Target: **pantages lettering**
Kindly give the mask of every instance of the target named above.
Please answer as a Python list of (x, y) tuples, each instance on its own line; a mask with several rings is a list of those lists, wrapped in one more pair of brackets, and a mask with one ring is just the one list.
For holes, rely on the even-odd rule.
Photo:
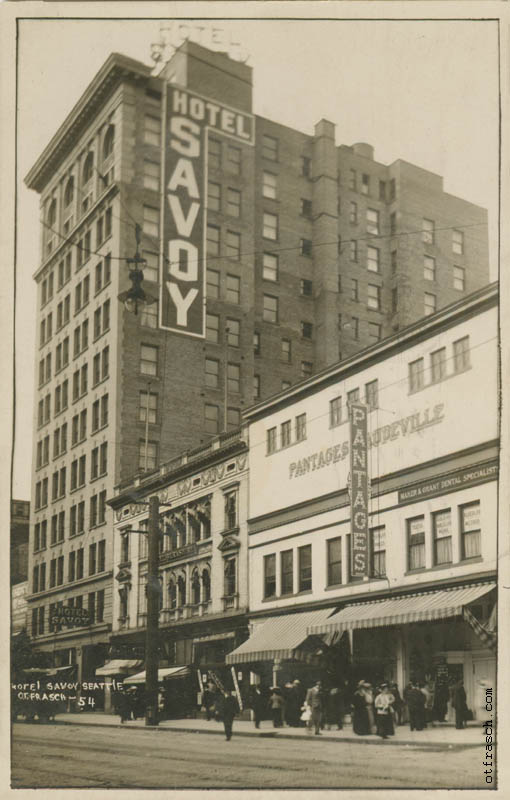
[(351, 519), (352, 542), (351, 547), (351, 575), (356, 576), (362, 576), (368, 574), (368, 505), (369, 493), (368, 488), (367, 443), (367, 427), (368, 409), (366, 405), (359, 403), (353, 403), (350, 407), (350, 418), (349, 423), (350, 431)]
[(203, 199), (205, 194), (207, 175), (205, 154), (208, 130), (212, 129), (244, 143), (253, 143), (253, 120), (250, 115), (235, 111), (173, 86), (169, 86), (167, 102), (167, 127), (164, 146), (166, 201), (164, 208), (164, 255), (161, 266), (162, 272), (160, 295), (160, 324), (162, 328), (204, 338), (205, 332), (205, 233), (206, 218)]
[[(423, 411), (417, 412), (392, 423), (378, 428), (371, 434), (367, 434), (367, 449), (380, 446), (404, 436), (419, 432), (444, 420), (444, 404), (437, 404), (432, 409), (427, 408)], [(350, 450), (348, 440), (322, 449), (289, 464), (289, 478), (291, 479), (303, 476), (311, 472), (344, 460), (348, 457)]]

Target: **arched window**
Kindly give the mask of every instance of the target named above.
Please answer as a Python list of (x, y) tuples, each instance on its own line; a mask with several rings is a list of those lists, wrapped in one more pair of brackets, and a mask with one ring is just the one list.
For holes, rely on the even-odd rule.
[(174, 610), (177, 606), (177, 586), (174, 578), (170, 578), (168, 582), (168, 600), (169, 608)]
[(224, 593), (226, 597), (234, 595), (236, 592), (236, 561), (235, 557), (231, 557), (225, 560), (224, 569)]
[(115, 129), (113, 125), (109, 125), (104, 137), (103, 144), (103, 160), (106, 160), (113, 152), (115, 133)]
[(200, 581), (198, 570), (195, 570), (192, 575), (191, 594), (191, 600), (192, 604), (196, 605), (200, 603), (200, 596), (201, 592)]
[(47, 223), (50, 227), (54, 226), (56, 222), (57, 212), (57, 206), (55, 198), (53, 198), (50, 203), (48, 208), (47, 219)]
[(184, 576), (180, 575), (178, 579), (177, 584), (177, 603), (178, 607), (185, 605), (186, 601), (186, 582)]
[(94, 159), (93, 152), (89, 151), (85, 159), (83, 170), (83, 184), (89, 183), (87, 182), (91, 180), (93, 173)]
[(203, 586), (202, 598), (204, 602), (209, 601), (211, 597), (211, 592), (210, 573), (208, 569), (204, 569), (202, 573), (202, 588)]
[(74, 197), (74, 178), (70, 177), (66, 185), (64, 193), (64, 207), (67, 208), (70, 206), (73, 201)]

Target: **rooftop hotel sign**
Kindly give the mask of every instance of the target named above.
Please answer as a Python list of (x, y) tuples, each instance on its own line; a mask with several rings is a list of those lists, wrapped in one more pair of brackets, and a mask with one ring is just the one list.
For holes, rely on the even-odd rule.
[(205, 336), (206, 236), (207, 212), (206, 206), (207, 190), (207, 162), (208, 134), (210, 130), (243, 144), (253, 144), (254, 136), (253, 117), (172, 85), (167, 86), (165, 118), (165, 134), (163, 138), (164, 189), (163, 208), (163, 250), (160, 267), (160, 315), (159, 324), (161, 328), (201, 338)]
[(351, 403), (349, 409), (350, 447), (350, 469), (351, 487), (350, 491), (351, 511), (351, 576), (363, 576), (368, 575), (368, 518), (369, 486), (367, 455), (368, 451), (367, 438), (367, 429), (368, 407), (360, 403)]

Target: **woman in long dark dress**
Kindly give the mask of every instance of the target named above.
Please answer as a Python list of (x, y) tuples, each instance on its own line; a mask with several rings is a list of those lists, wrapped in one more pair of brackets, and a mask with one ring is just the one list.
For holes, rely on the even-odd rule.
[(365, 694), (363, 690), (364, 681), (360, 681), (357, 689), (353, 696), (352, 702), (353, 710), (353, 731), (358, 735), (366, 735), (370, 734), (370, 725)]
[(382, 684), (380, 688), (380, 693), (375, 697), (375, 702), (377, 733), (381, 738), (385, 739), (394, 734), (393, 711), (393, 704), (395, 699), (389, 690), (387, 684)]

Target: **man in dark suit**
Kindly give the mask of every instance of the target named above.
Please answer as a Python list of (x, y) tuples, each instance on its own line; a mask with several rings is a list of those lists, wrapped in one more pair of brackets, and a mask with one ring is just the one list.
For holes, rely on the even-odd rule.
[(225, 732), (226, 740), (230, 741), (232, 734), (233, 721), (239, 710), (239, 707), (236, 698), (229, 691), (224, 690), (222, 698), (219, 704), (219, 713), (223, 722)]
[(305, 700), (305, 704), (311, 709), (311, 716), (308, 722), (308, 729), (310, 732), (313, 725), (315, 734), (319, 736), (323, 710), (323, 694), (321, 681), (319, 679), (314, 686), (308, 689)]

